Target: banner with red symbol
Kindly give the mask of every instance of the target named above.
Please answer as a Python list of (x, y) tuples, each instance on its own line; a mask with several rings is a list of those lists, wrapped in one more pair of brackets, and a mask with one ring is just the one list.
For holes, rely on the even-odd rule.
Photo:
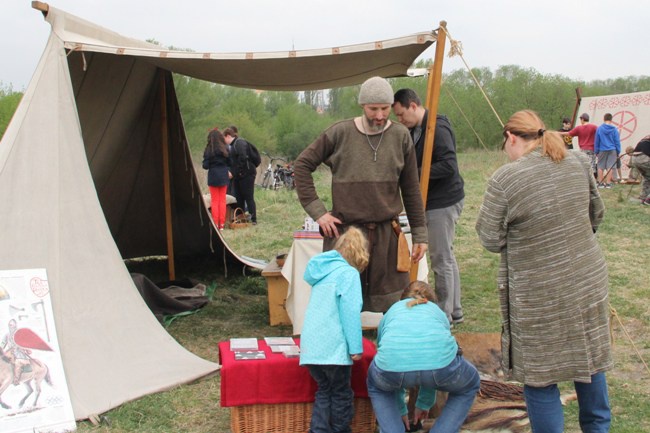
[[(612, 113), (612, 122), (619, 130), (621, 142), (621, 153), (625, 152), (626, 147), (630, 146), (634, 147), (642, 138), (650, 133), (650, 91), (632, 93), (582, 98), (578, 112), (578, 116), (584, 113), (589, 114), (591, 123), (598, 125), (603, 124), (603, 116), (607, 113)], [(627, 177), (629, 170), (626, 164), (629, 157), (623, 155), (621, 159), (622, 163), (623, 178)]]

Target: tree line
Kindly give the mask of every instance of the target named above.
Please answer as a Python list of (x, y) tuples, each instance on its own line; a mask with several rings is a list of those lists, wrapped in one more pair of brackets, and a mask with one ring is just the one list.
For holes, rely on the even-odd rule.
[[(199, 156), (204, 148), (208, 131), (215, 127), (223, 128), (236, 124), (242, 136), (255, 144), (262, 152), (292, 160), (326, 128), (336, 121), (360, 115), (361, 111), (357, 103), (359, 85), (322, 91), (290, 92), (266, 91), (262, 92), (211, 83), (179, 75), (174, 75), (175, 87), (184, 121), (187, 137), (193, 154)], [(527, 108), (538, 112), (549, 129), (560, 129), (562, 118), (572, 116), (576, 100), (576, 88), (580, 88), (584, 97), (636, 92), (650, 90), (650, 76), (634, 76), (586, 82), (571, 79), (561, 75), (544, 75), (534, 69), (513, 65), (505, 65), (493, 70), (486, 68), (476, 68), (471, 71), (460, 69), (444, 74), (438, 111), (449, 118), (455, 130), (459, 151), (476, 148), (496, 149), (501, 143), (501, 125), (484, 96), (483, 91), (503, 122), (514, 112)], [(7, 125), (23, 94), (0, 82), (0, 135), (4, 134)], [(404, 77), (390, 79), (393, 88), (411, 87), (424, 99), (426, 95), (427, 77)], [(423, 68), (430, 66), (431, 60), (419, 61), (414, 67)], [(475, 78), (480, 84), (482, 91), (476, 83)]]

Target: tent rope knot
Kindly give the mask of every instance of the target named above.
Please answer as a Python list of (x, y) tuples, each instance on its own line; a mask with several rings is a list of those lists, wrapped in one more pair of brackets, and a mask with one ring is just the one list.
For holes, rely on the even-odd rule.
[(448, 55), (448, 57), (461, 56), (461, 58), (463, 53), (462, 42), (460, 41), (454, 40), (450, 38), (450, 49)]

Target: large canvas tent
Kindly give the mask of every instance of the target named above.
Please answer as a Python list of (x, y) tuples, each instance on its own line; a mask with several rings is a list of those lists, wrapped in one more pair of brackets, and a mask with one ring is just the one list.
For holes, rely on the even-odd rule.
[(228, 249), (212, 223), (204, 206), (188, 150), (180, 111), (174, 92), (172, 72), (217, 83), (257, 89), (298, 90), (327, 88), (357, 84), (371, 76), (405, 76), (413, 61), (437, 39), (435, 31), (366, 44), (309, 51), (227, 54), (176, 52), (123, 36), (42, 3), (34, 2), (34, 6), (42, 10), (52, 30), (39, 64), (0, 145), (0, 262), (3, 269), (43, 268), (47, 270), (59, 340), (75, 417), (82, 420), (144, 395), (191, 381), (219, 369), (217, 365), (187, 352), (159, 324), (137, 292), (123, 259), (155, 255), (174, 257), (212, 254), (215, 265), (256, 266)]

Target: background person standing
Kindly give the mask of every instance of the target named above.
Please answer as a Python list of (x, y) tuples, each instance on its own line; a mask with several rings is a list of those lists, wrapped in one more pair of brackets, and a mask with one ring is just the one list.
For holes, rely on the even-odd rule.
[(618, 156), (621, 151), (620, 135), (616, 126), (612, 124), (612, 114), (607, 112), (604, 116), (604, 123), (600, 125), (597, 129), (595, 138), (594, 151), (597, 156), (598, 176), (599, 188), (612, 188), (612, 171), (616, 169), (616, 165), (618, 161)]
[(605, 372), (613, 367), (610, 340), (607, 266), (595, 233), (604, 216), (604, 205), (586, 159), (581, 153), (567, 151), (557, 132), (547, 131), (537, 113), (526, 110), (513, 114), (504, 127), (504, 149), (511, 161), (497, 170), (490, 178), (479, 213), (476, 228), (481, 243), (489, 251), (500, 254), (501, 259), (497, 279), (502, 319), (502, 361), (504, 370), (510, 378), (524, 384), (524, 393), (532, 432), (564, 433), (564, 414), (557, 383), (567, 381), (573, 382), (578, 397), (580, 426), (583, 432), (609, 432), (611, 417)]
[[(458, 266), (453, 249), (456, 225), (462, 212), (464, 201), (464, 181), (460, 174), (457, 161), (455, 136), (449, 120), (443, 115), (437, 115), (434, 139), (435, 143), (431, 160), (427, 199), (425, 206), (429, 239), (429, 253), (435, 280), (435, 291), (439, 306), (446, 314), (451, 323), (461, 323), (464, 319), (461, 301), (461, 286)], [(399, 89), (394, 96), (393, 111), (399, 122), (409, 128), (415, 147), (418, 170), (421, 174), (428, 112), (422, 105), (419, 96), (411, 89)]]
[[(567, 132), (571, 130), (571, 119), (567, 117), (564, 117), (562, 121), (562, 125), (561, 129), (557, 130), (560, 132)], [(563, 135), (564, 142), (567, 149), (573, 149), (573, 145), (572, 140), (574, 138), (569, 135)]]
[(643, 178), (642, 182), (640, 199), (642, 204), (650, 206), (650, 135), (647, 135), (640, 140), (632, 151), (629, 166), (637, 169)]
[(582, 152), (583, 152), (589, 156), (594, 177), (597, 178), (596, 155), (595, 157), (594, 148), (595, 136), (597, 129), (596, 125), (589, 123), (590, 118), (587, 113), (582, 113), (579, 117), (581, 124), (566, 132), (559, 132), (563, 135), (568, 135), (572, 137), (578, 137), (578, 145)]
[[(391, 225), (405, 208), (410, 225), (413, 242), (411, 257), (413, 262), (420, 261), (427, 249), (427, 229), (418, 178), (415, 151), (408, 130), (403, 126), (392, 122), (388, 119), (393, 101), (393, 91), (388, 81), (380, 77), (372, 77), (361, 85), (358, 101), (362, 109), (362, 116), (337, 122), (326, 130), (298, 156), (294, 166), (296, 189), (301, 204), (307, 213), (319, 224), (324, 236), (323, 250), (330, 250), (341, 232), (351, 225), (360, 227), (370, 242), (370, 262), (362, 277), (364, 311), (386, 312), (394, 302), (398, 301), (404, 288), (409, 284), (409, 272), (397, 270), (398, 237)], [(322, 164), (326, 164), (332, 171), (332, 210), (328, 211), (316, 191), (312, 174)]]
[(208, 171), (207, 181), (211, 199), (211, 212), (214, 223), (218, 229), (223, 230), (226, 222), (226, 191), (230, 182), (231, 174), (229, 169), (230, 162), (228, 150), (224, 137), (219, 130), (215, 128), (209, 132), (206, 147), (204, 151), (203, 158), (202, 167)]
[(257, 224), (256, 205), (254, 199), (255, 180), (257, 172), (257, 168), (250, 160), (249, 143), (244, 139), (239, 137), (237, 128), (233, 125), (224, 130), (224, 135), (226, 144), (232, 146), (231, 159), (231, 171), (233, 178), (233, 186), (237, 201), (237, 206), (244, 211), (248, 211), (253, 225)]

